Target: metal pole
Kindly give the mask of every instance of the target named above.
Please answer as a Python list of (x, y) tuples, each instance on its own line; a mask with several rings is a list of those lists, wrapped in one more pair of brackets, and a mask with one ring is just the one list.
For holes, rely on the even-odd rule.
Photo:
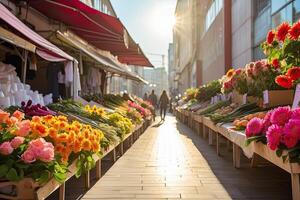
[(26, 82), (26, 79), (27, 65), (28, 51), (26, 50), (24, 50), (24, 61), (23, 66), (22, 77), (22, 81), (25, 85)]

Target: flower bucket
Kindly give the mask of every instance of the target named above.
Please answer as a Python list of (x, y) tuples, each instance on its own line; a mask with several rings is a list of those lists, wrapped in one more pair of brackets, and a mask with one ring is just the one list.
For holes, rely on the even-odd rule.
[(231, 99), (232, 103), (235, 103), (239, 105), (245, 104), (248, 100), (246, 99), (248, 99), (247, 95), (240, 94), (236, 91), (233, 91), (232, 94)]
[(2, 180), (1, 182), (0, 180), (0, 199), (8, 199), (15, 200), (22, 199), (31, 200), (35, 199), (35, 192), (37, 188), (41, 186), (30, 178), (25, 178), (20, 181), (16, 182)]
[(293, 104), (294, 94), (294, 90), (270, 90), (272, 91), (268, 91), (268, 103), (263, 106), (266, 107), (273, 107), (287, 105), (291, 105)]

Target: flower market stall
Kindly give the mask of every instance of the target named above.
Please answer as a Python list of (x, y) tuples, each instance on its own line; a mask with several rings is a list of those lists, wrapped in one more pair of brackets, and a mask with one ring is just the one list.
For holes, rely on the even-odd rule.
[(283, 23), (274, 30), (272, 30), (266, 35), (266, 40), (261, 46), (266, 56), (266, 59), (249, 63), (243, 68), (236, 68), (230, 70), (222, 77), (198, 88), (188, 89), (182, 99), (178, 102), (178, 106), (175, 114), (179, 120), (191, 127), (200, 135), (208, 139), (210, 146), (216, 141), (217, 154), (220, 155), (220, 140), (223, 138), (232, 143), (233, 153), (233, 166), (239, 169), (241, 152), (243, 152), (246, 157), (251, 158), (251, 166), (255, 167), (259, 161), (258, 156), (267, 160), (291, 174), (291, 180), (293, 199), (300, 199), (300, 184), (299, 180), (300, 166), (300, 136), (300, 110), (299, 105), (300, 95), (299, 91), (300, 75), (300, 54), (299, 50), (300, 22), (291, 25), (287, 23)]
[(140, 99), (136, 97), (129, 101), (120, 96), (111, 95), (104, 101), (109, 108), (97, 106), (83, 105), (72, 100), (67, 100), (51, 104), (46, 107), (38, 104), (33, 104), (31, 100), (27, 102), (22, 102), (22, 106), (18, 107), (9, 107), (4, 111), (0, 111), (1, 126), (0, 145), (0, 176), (1, 180), (0, 189), (1, 192), (0, 197), (6, 199), (43, 199), (60, 187), (60, 198), (64, 199), (64, 184), (70, 177), (74, 176), (78, 177), (85, 173), (86, 188), (90, 188), (89, 171), (96, 166), (97, 170), (97, 178), (101, 178), (101, 158), (112, 152), (114, 162), (117, 158), (117, 149), (120, 149), (120, 154), (124, 154), (124, 144), (128, 141), (130, 146), (144, 131), (150, 123), (152, 106)]

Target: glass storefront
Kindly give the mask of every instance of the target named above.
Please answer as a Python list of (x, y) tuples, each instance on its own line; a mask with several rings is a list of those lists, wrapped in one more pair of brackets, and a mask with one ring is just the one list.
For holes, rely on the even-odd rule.
[(255, 60), (264, 58), (264, 54), (260, 49), (259, 44), (264, 41), (268, 31), (270, 28), (274, 28), (283, 22), (287, 22), (291, 23), (295, 22), (300, 19), (300, 0), (255, 0), (254, 3), (255, 14), (254, 25), (253, 52), (253, 56)]

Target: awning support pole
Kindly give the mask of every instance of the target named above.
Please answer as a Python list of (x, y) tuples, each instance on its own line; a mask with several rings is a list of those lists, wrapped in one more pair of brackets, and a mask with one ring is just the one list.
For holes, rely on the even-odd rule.
[(23, 65), (22, 72), (22, 81), (25, 85), (26, 82), (26, 79), (27, 65), (28, 51), (26, 50), (23, 51), (24, 55)]

